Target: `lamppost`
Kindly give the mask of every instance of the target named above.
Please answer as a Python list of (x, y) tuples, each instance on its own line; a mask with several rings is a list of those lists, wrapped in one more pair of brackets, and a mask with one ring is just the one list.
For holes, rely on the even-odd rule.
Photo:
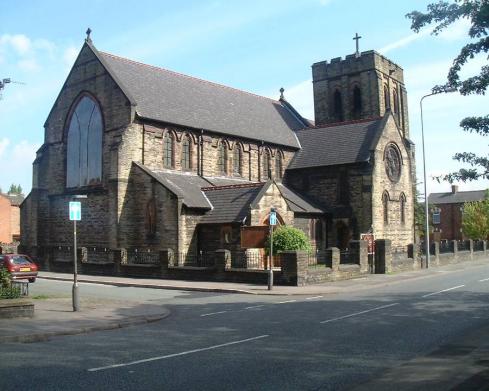
[(428, 268), (430, 263), (430, 255), (429, 224), (427, 184), (426, 165), (426, 158), (424, 136), (423, 108), (422, 104), (424, 99), (431, 96), (443, 93), (448, 93), (457, 91), (457, 88), (447, 88), (443, 89), (439, 89), (435, 90), (433, 89), (431, 93), (423, 96), (420, 100), (421, 127), (422, 137), (423, 164), (424, 186), (424, 193), (425, 215), (425, 246), (426, 264), (426, 268)]
[(77, 237), (76, 222), (81, 220), (81, 203), (75, 200), (83, 199), (87, 199), (87, 195), (74, 195), (71, 202), (69, 204), (69, 212), (70, 218), (73, 222), (73, 230), (74, 246), (73, 250), (74, 256), (74, 273), (73, 277), (72, 298), (72, 304), (74, 312), (79, 311), (79, 298), (78, 294), (77, 269)]

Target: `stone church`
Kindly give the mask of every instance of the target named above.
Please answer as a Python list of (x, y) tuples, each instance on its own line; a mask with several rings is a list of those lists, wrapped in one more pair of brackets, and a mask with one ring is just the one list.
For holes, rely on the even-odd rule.
[(391, 239), (393, 249), (403, 252), (414, 239), (414, 146), (409, 137), (407, 98), (402, 68), (373, 50), (312, 64), (315, 121), (302, 117), (285, 98), (283, 88), (278, 101), (99, 51), (88, 36), (46, 120), (44, 141), (33, 164), (33, 184), (31, 192), (21, 206), (22, 221), (21, 240), (24, 251), (38, 257), (68, 257), (73, 238), (72, 224), (68, 219), (68, 204), (74, 195), (82, 195), (82, 219), (78, 225), (79, 246), (85, 248), (92, 263), (110, 264), (112, 251), (124, 249), (143, 252), (170, 249), (179, 256), (179, 264), (192, 257), (222, 249), (239, 252), (241, 227), (267, 225), (271, 206), (276, 208), (279, 224), (291, 225), (305, 231), (317, 252), (333, 246), (347, 250), (350, 240), (358, 240), (362, 233), (373, 232), (376, 238)]

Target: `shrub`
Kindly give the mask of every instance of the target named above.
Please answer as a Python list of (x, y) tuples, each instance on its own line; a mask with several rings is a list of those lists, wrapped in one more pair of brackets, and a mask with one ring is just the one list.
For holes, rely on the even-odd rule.
[[(303, 250), (307, 251), (311, 251), (311, 246), (310, 242), (308, 238), (304, 232), (296, 228), (288, 226), (279, 226), (273, 233), (273, 255), (275, 255), (279, 252), (284, 251)], [(266, 252), (268, 256), (270, 247), (270, 237), (268, 237), (266, 245)]]
[(0, 299), (16, 299), (21, 297), (21, 291), (19, 287), (9, 286), (11, 287), (1, 287), (0, 290)]

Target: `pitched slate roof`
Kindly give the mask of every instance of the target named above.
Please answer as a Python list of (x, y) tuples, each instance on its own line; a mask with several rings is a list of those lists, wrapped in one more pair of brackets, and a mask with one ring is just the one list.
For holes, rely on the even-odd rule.
[(298, 138), (301, 145), (302, 149), (296, 152), (292, 160), (287, 169), (294, 169), (355, 163), (368, 161), (370, 157), (370, 151), (374, 148), (386, 121), (387, 115), (382, 118), (358, 121), (329, 126), (318, 128), (310, 128), (301, 130), (296, 132)]
[(476, 191), (458, 191), (454, 193), (450, 192), (442, 193), (431, 193), (428, 198), (429, 203), (436, 205), (438, 204), (459, 203), (471, 202), (480, 201), (485, 199), (486, 190), (478, 190)]
[(25, 198), (23, 194), (13, 194), (9, 193), (3, 194), (5, 193), (0, 193), (0, 195), (4, 196), (5, 198), (9, 199), (10, 202), (12, 206), (20, 206), (24, 199)]
[(326, 211), (325, 209), (315, 205), (313, 203), (302, 196), (296, 193), (292, 189), (288, 188), (281, 183), (277, 183), (277, 187), (286, 201), (290, 209), (295, 212), (312, 213), (325, 213)]
[(258, 195), (264, 184), (262, 183), (254, 183), (256, 184), (230, 186), (210, 187), (204, 189), (205, 194), (213, 206), (213, 209), (202, 218), (201, 223), (218, 223), (241, 222), (244, 220), (248, 213), (250, 205)]
[(140, 117), (193, 128), (206, 130), (222, 134), (252, 139), (295, 148), (300, 147), (294, 131), (309, 125), (302, 117), (296, 115), (282, 102), (160, 68), (144, 64), (103, 52), (99, 52), (90, 44), (91, 48), (136, 107), (136, 112)]

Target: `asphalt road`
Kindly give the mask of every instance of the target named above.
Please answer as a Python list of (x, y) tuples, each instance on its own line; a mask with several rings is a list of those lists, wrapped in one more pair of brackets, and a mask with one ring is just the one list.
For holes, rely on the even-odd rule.
[[(350, 389), (383, 375), (389, 370), (489, 324), (489, 265), (465, 268), (462, 264), (458, 270), (438, 273), (434, 277), (411, 280), (382, 288), (342, 295), (302, 297), (261, 296), (171, 291), (82, 284), (81, 295), (148, 302), (168, 307), (173, 314), (163, 321), (147, 325), (77, 336), (60, 337), (44, 343), (0, 345), (0, 390), (34, 389), (59, 390), (98, 389), (131, 390), (326, 390)], [(38, 280), (31, 294), (48, 294), (69, 295), (70, 283)], [(416, 390), (435, 389), (419, 384)]]

